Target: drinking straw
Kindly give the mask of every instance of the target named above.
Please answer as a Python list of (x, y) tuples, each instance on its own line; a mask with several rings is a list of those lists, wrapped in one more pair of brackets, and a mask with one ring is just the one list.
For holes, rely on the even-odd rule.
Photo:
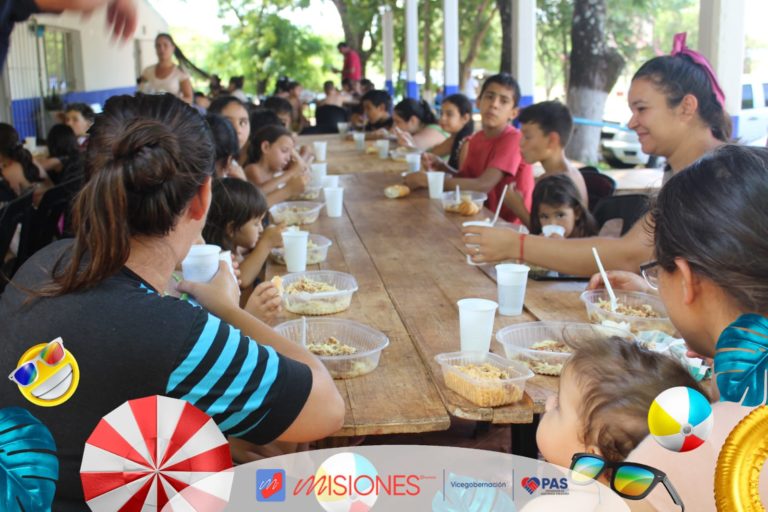
[(508, 183), (504, 188), (502, 193), (500, 197), (499, 203), (496, 210), (495, 215), (492, 222), (492, 226), (495, 226), (495, 224), (498, 220), (503, 203), (503, 201), (506, 195), (508, 187)]

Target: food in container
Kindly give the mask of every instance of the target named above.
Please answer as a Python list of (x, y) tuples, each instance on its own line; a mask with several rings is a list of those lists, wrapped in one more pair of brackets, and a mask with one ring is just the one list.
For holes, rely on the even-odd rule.
[[(328, 249), (333, 244), (331, 240), (323, 236), (310, 233), (307, 246), (307, 263), (308, 265), (321, 263), (327, 259)], [(270, 253), (270, 255), (275, 263), (282, 265), (285, 265), (285, 257), (283, 248), (273, 248)]]
[(338, 313), (349, 308), (353, 294), (358, 288), (357, 283), (353, 276), (345, 273), (333, 271), (310, 271), (290, 274), (283, 277), (284, 292), (282, 296), (286, 310), (295, 314), (310, 315), (322, 315)]
[(442, 367), (444, 380), (447, 387), (477, 405), (484, 407), (494, 407), (508, 404), (521, 400), (524, 395), (526, 381), (533, 376), (532, 372), (521, 363), (510, 361), (491, 353), (485, 352), (454, 352), (436, 356), (436, 360)]
[(314, 223), (318, 219), (323, 203), (307, 201), (289, 201), (272, 206), (269, 210), (273, 220), (276, 224), (297, 225)]

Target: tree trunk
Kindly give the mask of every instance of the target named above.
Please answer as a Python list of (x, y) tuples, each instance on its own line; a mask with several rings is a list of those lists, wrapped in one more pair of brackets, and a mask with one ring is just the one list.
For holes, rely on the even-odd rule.
[[(601, 122), (607, 95), (615, 84), (625, 63), (623, 59), (616, 49), (608, 47), (606, 43), (606, 13), (605, 0), (575, 0), (571, 33), (571, 52), (567, 102), (573, 116)], [(597, 162), (601, 128), (581, 125), (577, 124), (567, 150), (568, 157), (588, 164)]]
[(465, 84), (471, 73), (472, 65), (478, 54), (480, 44), (483, 40), (497, 11), (495, 5), (488, 16), (484, 20), (483, 16), (490, 5), (490, 0), (484, 0), (478, 11), (472, 36), (466, 56), (464, 60), (460, 62), (460, 90), (464, 90)]
[(499, 71), (512, 74), (512, 4), (513, 0), (496, 0), (496, 6), (500, 16), (501, 27), (502, 31), (502, 47), (500, 65)]
[(432, 84), (431, 77), (431, 23), (431, 11), (430, 6), (431, 0), (424, 0), (423, 19), (424, 26), (423, 29), (423, 35), (424, 39), (423, 43), (424, 49), (424, 68), (425, 82), (424, 91), (431, 91)]

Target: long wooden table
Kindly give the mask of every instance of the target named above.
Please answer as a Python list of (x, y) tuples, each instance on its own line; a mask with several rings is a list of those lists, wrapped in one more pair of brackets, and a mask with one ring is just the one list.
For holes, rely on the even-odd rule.
[[(391, 346), (384, 350), (379, 367), (369, 375), (336, 382), (348, 406), (344, 428), (337, 435), (351, 435), (420, 432), (448, 428), (448, 414), (461, 418), (505, 424), (531, 424), (536, 413), (543, 412), (545, 400), (557, 392), (558, 378), (537, 376), (529, 381), (523, 401), (504, 407), (478, 407), (444, 386), (440, 366), (433, 360), (437, 354), (459, 350), (458, 300), (467, 297), (496, 299), (496, 282), (481, 268), (467, 265), (460, 236), (461, 223), (474, 218), (444, 213), (439, 202), (429, 200), (425, 189), (402, 199), (391, 200), (384, 197), (382, 188), (400, 179), (389, 172), (343, 175), (345, 213), (341, 218), (331, 219), (322, 214), (318, 222), (304, 227), (309, 231), (322, 234), (334, 240), (327, 261), (315, 267), (350, 272), (360, 283), (350, 309), (338, 315), (365, 323), (386, 333), (391, 339)], [(493, 332), (509, 324), (540, 319), (587, 320), (578, 296), (585, 283), (529, 281), (524, 313), (516, 317), (497, 316)], [(285, 267), (269, 264), (268, 277), (285, 272)], [(285, 311), (278, 321), (297, 318)], [(494, 341), (491, 349), (502, 354), (502, 348)]]
[[(334, 175), (341, 174), (379, 172), (401, 173), (407, 170), (407, 165), (405, 161), (394, 160), (390, 158), (382, 159), (378, 157), (378, 153), (368, 149), (364, 152), (356, 150), (354, 141), (343, 138), (340, 134), (326, 134), (322, 135), (303, 135), (298, 137), (298, 144), (310, 146), (316, 141), (327, 141), (327, 152), (328, 174)], [(366, 148), (375, 148), (375, 141), (366, 141)], [(391, 143), (391, 149), (395, 148), (397, 144)]]

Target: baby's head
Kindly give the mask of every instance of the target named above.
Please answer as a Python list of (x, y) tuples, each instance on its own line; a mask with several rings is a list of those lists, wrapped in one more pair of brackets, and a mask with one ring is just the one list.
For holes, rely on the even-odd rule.
[(668, 388), (686, 386), (708, 395), (683, 366), (671, 358), (645, 349), (617, 338), (610, 338), (581, 343), (563, 369), (560, 380), (558, 399), (549, 401), (537, 431), (537, 445), (547, 462), (569, 468), (573, 453), (583, 452), (599, 454), (609, 461), (622, 461), (649, 433), (647, 422), (648, 411), (655, 397)]

